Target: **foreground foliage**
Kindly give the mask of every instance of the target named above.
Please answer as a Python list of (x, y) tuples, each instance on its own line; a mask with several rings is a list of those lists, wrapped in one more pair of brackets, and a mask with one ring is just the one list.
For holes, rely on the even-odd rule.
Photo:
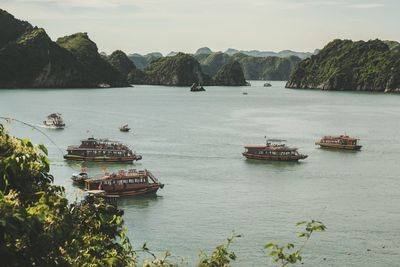
[(86, 202), (70, 205), (65, 197), (63, 188), (52, 185), (53, 178), (49, 173), (49, 163), (46, 157), (47, 150), (42, 146), (36, 147), (28, 140), (21, 140), (9, 136), (0, 124), (0, 254), (3, 266), (133, 266), (136, 261), (136, 256), (126, 236), (122, 218), (119, 211), (114, 207), (107, 204), (100, 199), (88, 198)]

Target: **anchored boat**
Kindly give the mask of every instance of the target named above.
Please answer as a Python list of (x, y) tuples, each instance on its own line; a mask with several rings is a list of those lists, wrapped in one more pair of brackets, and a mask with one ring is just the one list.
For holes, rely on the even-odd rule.
[(78, 146), (69, 146), (67, 149), (67, 153), (68, 154), (64, 155), (64, 159), (69, 160), (79, 161), (102, 162), (130, 162), (137, 161), (142, 159), (142, 155), (136, 155), (134, 151), (130, 149), (125, 145), (117, 141), (113, 141), (106, 139), (96, 139), (92, 137), (87, 139), (81, 140), (81, 144)]
[(126, 125), (124, 125), (120, 127), (119, 128), (120, 131), (123, 132), (129, 132), (131, 129), (128, 125), (127, 123)]
[(289, 147), (285, 145), (286, 140), (276, 139), (267, 139), (266, 144), (258, 145), (246, 145), (245, 148), (246, 151), (242, 154), (248, 159), (251, 159), (273, 161), (296, 161), (307, 158), (309, 156), (299, 153), (297, 148), (293, 147)]
[(65, 123), (64, 123), (60, 113), (53, 113), (49, 115), (48, 115), (44, 121), (43, 122), (44, 125), (50, 128), (62, 129), (65, 127)]
[(193, 83), (190, 89), (190, 91), (195, 92), (206, 91), (202, 85), (201, 84)]
[(137, 196), (149, 194), (155, 194), (159, 189), (164, 187), (164, 185), (158, 181), (158, 180), (150, 171), (146, 170), (141, 170), (131, 169), (127, 171), (121, 170), (117, 173), (107, 173), (103, 176), (99, 178), (93, 178), (85, 180), (85, 188), (89, 193), (93, 191), (106, 196)]
[(359, 139), (354, 137), (352, 137), (345, 135), (341, 135), (339, 136), (325, 136), (315, 143), (315, 144), (320, 146), (322, 148), (343, 149), (344, 150), (360, 150), (362, 146), (358, 144)]

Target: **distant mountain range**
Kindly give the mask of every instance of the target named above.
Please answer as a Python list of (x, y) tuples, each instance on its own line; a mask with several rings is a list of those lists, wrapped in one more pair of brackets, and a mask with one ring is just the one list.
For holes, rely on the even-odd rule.
[[(246, 80), (288, 80), (290, 74), (295, 65), (303, 58), (310, 57), (313, 53), (296, 52), (288, 50), (285, 50), (277, 53), (264, 51), (241, 51), (233, 49), (229, 49), (224, 52), (213, 52), (209, 47), (201, 47), (193, 55), (195, 59), (199, 62), (204, 73), (213, 77), (224, 65), (233, 60), (239, 62), (243, 70), (244, 75)], [(144, 55), (144, 56), (135, 53), (128, 56), (140, 70), (145, 70), (148, 65), (149, 66), (152, 61), (162, 57), (161, 53), (157, 52)], [(179, 53), (172, 51), (165, 56), (167, 57), (175, 56)], [(314, 53), (318, 53), (317, 49)]]

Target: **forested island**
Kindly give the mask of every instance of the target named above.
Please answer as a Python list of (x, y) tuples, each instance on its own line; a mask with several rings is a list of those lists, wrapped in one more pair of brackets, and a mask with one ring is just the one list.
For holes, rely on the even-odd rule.
[(329, 43), (316, 55), (302, 61), (297, 65), (286, 85), (287, 88), (309, 88), (327, 90), (347, 90), (396, 92), (400, 91), (400, 47), (398, 42), (390, 41), (382, 41), (378, 39), (367, 41), (335, 40)]
[[(215, 80), (211, 77), (203, 73), (199, 63), (190, 55), (180, 53), (170, 57), (152, 61), (144, 71), (137, 68), (122, 51), (116, 51), (109, 56), (99, 53), (97, 46), (89, 37), (87, 33), (78, 33), (59, 38), (56, 42), (52, 41), (43, 28), (34, 27), (28, 22), (19, 20), (4, 10), (0, 10), (0, 36), (2, 36), (0, 43), (0, 88), (79, 88), (102, 87), (120, 87), (129, 86), (133, 83), (140, 84), (172, 85), (177, 86), (187, 86), (197, 82), (206, 85), (215, 85), (238, 86), (246, 85), (246, 81), (244, 80), (241, 67), (232, 69), (228, 67), (224, 68), (223, 74), (229, 78)], [(232, 65), (231, 61), (228, 66)]]

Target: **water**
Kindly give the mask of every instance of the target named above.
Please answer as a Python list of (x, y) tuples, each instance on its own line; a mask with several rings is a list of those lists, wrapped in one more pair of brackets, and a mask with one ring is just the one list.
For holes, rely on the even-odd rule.
[[(181, 256), (192, 266), (197, 259), (197, 252), (202, 249), (208, 252), (234, 232), (242, 235), (232, 246), (238, 257), (237, 266), (253, 266), (270, 265), (263, 249), (264, 244), (272, 240), (284, 242), (295, 241), (296, 221), (314, 219), (322, 220), (328, 227), (327, 232), (317, 234), (308, 242), (304, 252), (305, 266), (396, 266), (400, 258), (400, 181), (399, 177), (400, 127), (400, 95), (284, 89), (284, 82), (273, 82), (273, 87), (264, 88), (261, 82), (252, 82), (253, 86), (233, 88), (223, 87), (209, 87), (204, 93), (192, 93), (186, 88), (151, 86), (137, 86), (133, 88), (54, 90), (0, 90), (0, 114), (39, 125), (48, 113), (61, 112), (68, 127), (64, 130), (42, 129), (63, 149), (89, 136), (106, 137), (123, 141), (133, 147), (144, 157), (134, 168), (149, 168), (165, 185), (156, 198), (123, 199), (119, 204), (125, 211), (125, 222), (129, 229), (129, 237), (137, 248), (146, 240), (150, 248), (158, 253), (165, 250), (171, 251), (174, 256)], [(245, 160), (241, 155), (244, 144), (264, 142), (264, 135), (273, 138), (283, 138), (310, 156), (301, 163), (262, 163)], [(7, 125), (13, 135), (30, 138), (36, 143), (44, 143), (49, 149), (55, 183), (66, 187), (69, 199), (79, 198), (83, 193), (71, 185), (70, 178), (74, 168), (79, 170), (80, 165), (65, 163), (59, 150), (38, 132), (16, 123)], [(360, 137), (363, 148), (359, 153), (321, 150), (313, 144), (322, 135), (344, 133)], [(133, 129), (132, 133), (119, 132), (118, 127), (127, 122)], [(101, 173), (101, 165), (88, 164), (89, 173)], [(133, 167), (129, 165), (107, 165), (108, 171)]]

